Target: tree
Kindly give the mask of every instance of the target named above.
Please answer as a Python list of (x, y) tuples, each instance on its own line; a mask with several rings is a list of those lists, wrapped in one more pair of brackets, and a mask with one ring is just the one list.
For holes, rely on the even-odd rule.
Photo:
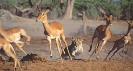
[[(17, 9), (17, 10), (16, 14), (23, 17), (32, 17), (35, 10), (36, 10), (38, 4), (39, 5), (41, 2), (41, 0), (37, 0), (33, 3), (35, 4), (32, 4), (31, 0), (28, 0), (29, 4), (31, 8), (23, 8), (25, 9), (20, 8), (15, 5), (12, 4), (13, 7)], [(25, 0), (21, 0), (21, 2), (19, 2), (19, 5), (23, 5), (24, 2), (25, 4)]]
[(67, 0), (67, 4), (65, 12), (62, 19), (71, 19), (72, 17), (72, 13), (75, 0)]

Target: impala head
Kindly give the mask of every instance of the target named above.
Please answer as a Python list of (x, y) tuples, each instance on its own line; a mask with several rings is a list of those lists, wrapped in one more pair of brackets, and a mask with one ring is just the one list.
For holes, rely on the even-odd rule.
[(133, 29), (133, 21), (127, 20), (126, 21), (128, 24), (128, 29), (127, 33), (130, 32), (131, 29)]
[(112, 25), (112, 15), (109, 15), (109, 17), (104, 14), (104, 18), (106, 19), (106, 24), (108, 25)]
[(36, 20), (36, 21), (40, 21), (44, 22), (47, 21), (47, 13), (50, 11), (48, 10), (52, 10), (52, 9), (51, 5), (48, 5), (44, 7), (39, 8), (38, 4), (37, 7), (39, 11), (38, 16)]
[(126, 21), (131, 29), (133, 29), (133, 21), (126, 20)]
[(44, 11), (43, 10), (39, 10), (38, 16), (36, 20), (36, 21), (40, 21), (45, 22), (47, 19), (47, 14), (49, 11), (49, 9), (48, 9)]

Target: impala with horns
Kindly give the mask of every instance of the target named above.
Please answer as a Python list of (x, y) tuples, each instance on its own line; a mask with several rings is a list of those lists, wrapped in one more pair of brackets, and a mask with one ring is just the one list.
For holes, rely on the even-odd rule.
[[(128, 29), (126, 33), (122, 38), (118, 39), (116, 41), (114, 41), (115, 42), (113, 48), (109, 52), (106, 58), (105, 58), (106, 61), (111, 52), (115, 50), (115, 51), (109, 59), (111, 59), (118, 50), (122, 48), (125, 48), (123, 49), (124, 52), (127, 53), (128, 49), (129, 49), (129, 44), (131, 44), (132, 42), (130, 33), (131, 29), (133, 29), (133, 24), (132, 21), (130, 22), (127, 21), (128, 24)], [(126, 45), (128, 45), (127, 49), (126, 49)], [(116, 49), (116, 50), (115, 49)]]
[(29, 45), (30, 43), (29, 42), (31, 38), (29, 37), (31, 36), (28, 36), (25, 30), (21, 28), (16, 27), (12, 28), (10, 28), (3, 30), (1, 25), (1, 21), (0, 23), (0, 35), (4, 38), (9, 42), (12, 43), (12, 42), (15, 43), (22, 52), (27, 55), (27, 53), (21, 48), (24, 46), (24, 42), (19, 40), (21, 39), (21, 36), (25, 36), (27, 38), (26, 43), (27, 44)]
[(67, 43), (65, 39), (64, 30), (61, 24), (62, 23), (60, 23), (56, 21), (48, 23), (47, 14), (49, 11), (49, 9), (43, 10), (41, 10), (39, 9), (38, 17), (37, 17), (36, 21), (40, 21), (43, 22), (43, 26), (45, 30), (44, 33), (46, 37), (46, 38), (48, 41), (50, 49), (50, 57), (52, 57), (52, 52), (51, 43), (51, 39), (55, 39), (56, 40), (56, 44), (58, 51), (59, 54), (62, 61), (61, 53), (60, 50), (59, 45), (60, 43), (63, 53), (64, 51), (64, 49), (63, 49), (60, 37), (61, 37), (67, 49), (70, 59), (72, 60), (72, 58), (69, 52)]
[[(13, 47), (8, 41), (3, 38), (0, 38), (0, 48), (2, 48), (7, 55), (8, 56), (13, 58), (15, 62), (14, 65), (14, 71), (15, 71), (17, 67), (17, 63), (19, 67), (20, 67), (20, 63), (16, 55), (15, 51)], [(13, 52), (12, 53), (12, 51), (13, 51)], [(20, 68), (20, 69), (21, 69), (22, 68)]]
[[(98, 50), (98, 54), (97, 58), (99, 58), (100, 52), (105, 44), (110, 38), (112, 35), (112, 31), (111, 31), (109, 26), (112, 25), (112, 16), (110, 13), (109, 17), (104, 14), (104, 18), (106, 19), (106, 25), (101, 25), (96, 28), (94, 34), (92, 38), (92, 41), (89, 52), (91, 51), (94, 38), (98, 38), (94, 51), (93, 50), (91, 57), (90, 55), (90, 60), (91, 58), (95, 51), (95, 54), (97, 50)], [(99, 51), (98, 48), (99, 46), (100, 41), (102, 41), (102, 46), (101, 44), (100, 49)]]

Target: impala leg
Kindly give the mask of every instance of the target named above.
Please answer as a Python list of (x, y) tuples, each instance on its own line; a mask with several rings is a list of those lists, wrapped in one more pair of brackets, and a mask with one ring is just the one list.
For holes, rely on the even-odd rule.
[(107, 36), (108, 32), (106, 27), (105, 36), (102, 40), (104, 41), (108, 40), (111, 36)]
[(62, 46), (61, 39), (59, 37), (59, 42), (63, 53), (65, 54), (65, 52)]
[(16, 68), (17, 64), (18, 64), (20, 68), (20, 64), (16, 56), (14, 56), (16, 55), (12, 53), (10, 49), (10, 45), (5, 45), (4, 44), (3, 49), (8, 56), (13, 58), (15, 62), (14, 67), (14, 71)]
[(26, 38), (27, 38), (26, 43), (26, 45), (30, 45), (30, 43), (31, 37), (27, 35)]
[(101, 51), (106, 42), (107, 41), (103, 41), (102, 46), (101, 44), (100, 51)]
[(10, 43), (10, 47), (11, 49), (14, 53), (16, 56), (16, 53), (14, 49)]
[(21, 46), (17, 43), (19, 42), (14, 42), (22, 52), (26, 55), (28, 54), (21, 48)]
[(96, 52), (97, 51), (99, 46), (100, 40), (98, 38), (97, 43), (95, 47), (95, 54)]
[(125, 52), (126, 54), (128, 50), (129, 50), (130, 46), (131, 45), (127, 44), (127, 48)]
[(107, 42), (104, 40), (101, 46), (99, 51), (98, 52), (98, 59), (100, 56), (100, 52), (105, 44)]
[(15, 41), (21, 45), (18, 46), (23, 47), (25, 43), (21, 41)]
[(0, 53), (0, 58), (1, 56), (3, 60), (7, 60), (1, 55)]
[(115, 50), (117, 47), (115, 43), (113, 47), (111, 50), (110, 50), (106, 58), (105, 59), (106, 61), (111, 52)]
[(89, 53), (92, 49), (92, 47), (93, 41), (95, 37), (93, 35), (92, 40), (92, 42), (90, 46)]
[(24, 36), (27, 38), (26, 43), (26, 45), (30, 45), (30, 43), (31, 37), (27, 35)]
[(70, 60), (72, 60), (72, 56), (70, 55), (70, 51), (68, 50), (68, 46), (66, 40), (65, 41), (65, 36), (62, 34), (61, 36), (63, 41), (66, 46), (68, 53)]
[(111, 59), (114, 55), (121, 47), (118, 47), (117, 49), (112, 55), (109, 59)]
[(126, 46), (125, 42), (123, 45), (123, 51), (121, 51), (125, 53), (126, 49), (125, 45)]
[(98, 39), (94, 50), (91, 55), (89, 59), (89, 61), (95, 52), (96, 54), (97, 49), (98, 51), (98, 45), (99, 47), (100, 40)]
[(90, 61), (92, 58), (93, 53), (94, 55), (95, 50), (94, 50), (91, 55), (89, 59)]
[(52, 52), (51, 41), (50, 37), (47, 36), (46, 38), (47, 38), (49, 44), (50, 52), (50, 56), (52, 59)]
[[(93, 36), (92, 39), (92, 44), (91, 42), (89, 53), (91, 51), (92, 47), (92, 45), (95, 37), (96, 38), (98, 35), (99, 37), (99, 32), (95, 31)], [(99, 39), (98, 38), (98, 40), (99, 40)]]
[(60, 51), (58, 38), (56, 36), (56, 44), (59, 55), (60, 55), (60, 59), (62, 60), (61, 53)]
[(27, 38), (26, 43), (28, 45), (30, 45), (29, 41), (31, 40), (31, 37), (27, 35), (26, 31), (23, 29), (21, 29), (21, 35), (26, 37)]

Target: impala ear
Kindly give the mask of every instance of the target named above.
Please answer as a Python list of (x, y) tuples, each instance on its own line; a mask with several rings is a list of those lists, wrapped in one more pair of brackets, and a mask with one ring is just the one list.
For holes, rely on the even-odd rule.
[(39, 11), (40, 13), (41, 10), (37, 4), (37, 8)]
[(49, 11), (49, 9), (46, 9), (45, 12), (46, 15)]
[(104, 13), (104, 18), (108, 19), (106, 18), (108, 18)]

